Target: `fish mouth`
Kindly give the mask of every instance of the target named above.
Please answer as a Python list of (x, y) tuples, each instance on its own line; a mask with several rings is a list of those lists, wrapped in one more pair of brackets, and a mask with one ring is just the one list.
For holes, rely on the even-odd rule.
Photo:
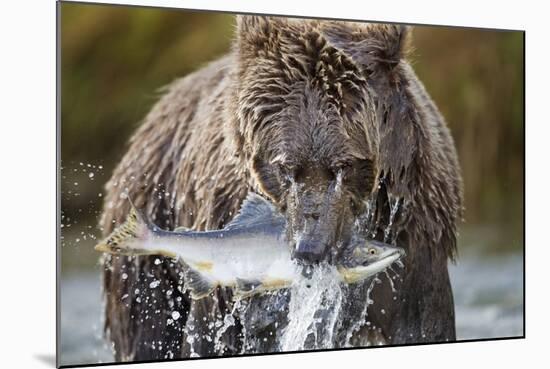
[(402, 252), (398, 250), (392, 250), (391, 252), (386, 255), (378, 261), (373, 264), (376, 265), (379, 263), (382, 264), (389, 266), (399, 259), (403, 256)]

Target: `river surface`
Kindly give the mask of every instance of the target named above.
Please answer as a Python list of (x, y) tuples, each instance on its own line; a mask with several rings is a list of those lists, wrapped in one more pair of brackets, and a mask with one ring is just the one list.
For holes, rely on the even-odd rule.
[[(484, 257), (466, 256), (461, 258), (457, 264), (449, 266), (455, 299), (457, 335), (458, 340), (472, 339), (521, 336), (523, 332), (523, 259), (521, 254), (512, 254), (504, 257)], [(61, 277), (61, 354), (60, 361), (61, 365), (88, 364), (114, 361), (109, 345), (102, 338), (102, 310), (99, 271), (82, 273), (67, 273)]]

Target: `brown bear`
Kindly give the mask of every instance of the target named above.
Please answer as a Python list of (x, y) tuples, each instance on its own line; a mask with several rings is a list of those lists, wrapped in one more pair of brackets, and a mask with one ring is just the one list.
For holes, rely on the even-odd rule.
[[(394, 290), (388, 278), (381, 278), (370, 295), (374, 303), (368, 307), (368, 324), (358, 325), (350, 320), (366, 318), (354, 312), (363, 310), (366, 303), (366, 286), (350, 288), (344, 309), (349, 309), (347, 323), (343, 322), (332, 346), (343, 347), (343, 339), (354, 324), (352, 345), (367, 345), (371, 339), (388, 344), (449, 341), (455, 339), (454, 303), (446, 263), (456, 255), (456, 226), (462, 211), (462, 183), (454, 144), (443, 118), (405, 58), (410, 30), (406, 26), (252, 16), (237, 16), (237, 34), (231, 51), (220, 59), (170, 85), (130, 141), (130, 146), (107, 184), (101, 227), (106, 235), (124, 219), (129, 209), (128, 195), (156, 225), (168, 229), (182, 226), (198, 230), (219, 229), (231, 220), (249, 191), (257, 192), (277, 205), (287, 219), (288, 241), (296, 261), (306, 266), (324, 262), (335, 263), (350, 237), (352, 227), (368, 209), (374, 238), (385, 239), (391, 222), (394, 241), (408, 252)], [(184, 274), (176, 260), (153, 257), (104, 257), (105, 329), (114, 345), (117, 360), (141, 360), (275, 351), (289, 302), (277, 295), (250, 298), (247, 315), (221, 331), (215, 320), (221, 320), (234, 307), (230, 289), (219, 289), (210, 297), (195, 301), (186, 294)], [(256, 345), (246, 345), (246, 337), (255, 339)]]

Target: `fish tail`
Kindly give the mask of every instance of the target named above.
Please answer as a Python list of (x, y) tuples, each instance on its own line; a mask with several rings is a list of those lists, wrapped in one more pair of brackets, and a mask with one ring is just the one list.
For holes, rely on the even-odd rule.
[(148, 250), (132, 247), (136, 241), (142, 241), (148, 238), (151, 230), (143, 216), (135, 207), (131, 201), (130, 202), (131, 207), (125, 222), (113, 230), (113, 232), (102, 241), (95, 246), (95, 250), (102, 252), (120, 255), (141, 255), (152, 254)]

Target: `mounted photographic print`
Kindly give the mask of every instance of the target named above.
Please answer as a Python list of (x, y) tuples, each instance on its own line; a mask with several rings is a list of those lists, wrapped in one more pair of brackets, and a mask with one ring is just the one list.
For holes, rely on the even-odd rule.
[(58, 366), (79, 366), (103, 363), (160, 361), (524, 337), (524, 32), (517, 31), (400, 24), (146, 7), (59, 2), (58, 7), (59, 190), (58, 299)]

